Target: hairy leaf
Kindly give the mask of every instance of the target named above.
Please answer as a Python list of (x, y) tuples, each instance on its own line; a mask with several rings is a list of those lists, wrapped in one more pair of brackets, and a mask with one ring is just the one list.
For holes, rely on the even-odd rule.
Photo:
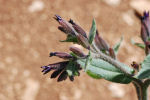
[(131, 43), (136, 46), (142, 48), (140, 49), (145, 49), (145, 45), (141, 43), (137, 43), (133, 40), (131, 40)]
[(94, 18), (92, 24), (89, 35), (89, 42), (91, 45), (95, 37), (96, 31), (96, 23)]
[[(130, 79), (123, 73), (118, 69), (116, 68), (112, 65), (107, 62), (100, 59), (91, 59), (90, 58), (89, 63), (86, 69), (85, 69), (88, 75), (92, 77), (97, 79), (102, 78), (106, 79), (106, 80), (118, 83), (121, 83), (126, 84), (131, 82), (132, 80)], [(81, 66), (82, 67), (84, 68), (86, 60), (87, 59), (79, 59), (78, 62)], [(133, 73), (133, 69), (132, 69), (129, 67), (123, 64), (122, 64), (124, 68), (132, 74)]]
[(141, 65), (141, 69), (138, 73), (136, 77), (140, 79), (150, 78), (150, 53), (144, 60)]
[(123, 38), (122, 36), (120, 40), (113, 48), (116, 55), (117, 55), (119, 48), (123, 40)]
[(77, 43), (77, 38), (75, 36), (67, 35), (67, 36), (66, 40), (62, 40), (59, 42), (70, 42)]
[(67, 64), (67, 69), (66, 70), (69, 76), (79, 76), (79, 72), (77, 71), (79, 71), (77, 63), (74, 61), (70, 61), (68, 65)]

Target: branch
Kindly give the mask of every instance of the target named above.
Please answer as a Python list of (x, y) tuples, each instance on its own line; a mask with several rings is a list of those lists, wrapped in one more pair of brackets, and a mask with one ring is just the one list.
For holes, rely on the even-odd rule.
[(122, 65), (115, 60), (110, 57), (106, 55), (101, 52), (97, 52), (99, 53), (94, 55), (96, 56), (94, 57), (99, 58), (113, 65), (118, 69), (119, 69), (128, 76), (133, 76), (133, 75), (126, 71), (122, 66)]
[(136, 90), (136, 92), (138, 100), (141, 100), (141, 90), (138, 84), (134, 82), (132, 82)]

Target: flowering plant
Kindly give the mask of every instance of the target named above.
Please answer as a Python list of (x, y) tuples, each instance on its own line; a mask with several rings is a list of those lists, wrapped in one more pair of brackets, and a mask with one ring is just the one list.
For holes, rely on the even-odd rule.
[(43, 74), (46, 74), (51, 71), (54, 70), (52, 74), (51, 73), (51, 78), (55, 78), (58, 76), (57, 82), (58, 81), (59, 82), (67, 79), (68, 76), (71, 81), (73, 81), (75, 76), (79, 76), (82, 69), (90, 76), (93, 78), (100, 79), (102, 78), (109, 81), (117, 83), (126, 84), (130, 83), (132, 82), (136, 89), (138, 97), (138, 100), (147, 100), (147, 89), (150, 83), (150, 27), (149, 12), (144, 12), (144, 15), (142, 16), (137, 13), (137, 16), (140, 18), (141, 22), (141, 39), (143, 40), (144, 44), (140, 43), (136, 43), (132, 41), (133, 44), (145, 50), (146, 57), (145, 58), (143, 62), (139, 64), (138, 63), (133, 61), (134, 62), (130, 65), (133, 67), (130, 67), (120, 62), (117, 58), (118, 51), (120, 46), (123, 39), (122, 37), (120, 41), (120, 42), (115, 45), (116, 46), (110, 47), (108, 44), (99, 34), (99, 33), (96, 27), (96, 23), (94, 19), (93, 20), (91, 28), (88, 37), (84, 30), (71, 19), (68, 21), (66, 21), (56, 14), (54, 18), (59, 24), (58, 29), (67, 35), (67, 39), (60, 42), (72, 42), (76, 44), (78, 44), (85, 48), (88, 52), (86, 55), (83, 51), (76, 47), (70, 47), (70, 53), (58, 52), (51, 52), (49, 57), (56, 56), (65, 60), (64, 61), (40, 67), (44, 70), (42, 70)]

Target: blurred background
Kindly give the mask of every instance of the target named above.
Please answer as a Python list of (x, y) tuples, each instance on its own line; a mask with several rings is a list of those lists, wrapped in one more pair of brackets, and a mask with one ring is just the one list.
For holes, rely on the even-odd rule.
[(150, 10), (150, 0), (0, 0), (0, 100), (137, 100), (136, 97), (135, 90), (132, 84), (125, 85), (112, 83), (102, 79), (100, 80), (92, 79), (82, 71), (80, 77), (75, 78), (74, 82), (71, 82), (68, 80), (58, 83), (56, 79), (50, 79), (49, 77), (50, 73), (43, 76), (40, 68), (41, 66), (60, 61), (62, 59), (54, 58), (49, 58), (49, 52), (58, 51), (69, 52), (68, 47), (75, 44), (67, 43), (60, 43), (59, 40), (65, 40), (65, 35), (57, 29), (58, 23), (52, 18), (56, 14), (67, 20), (71, 18), (78, 24), (82, 26), (87, 32), (87, 34), (91, 27), (92, 19), (95, 18), (96, 20), (98, 29), (102, 37), (112, 46), (119, 41), (121, 36), (124, 35), (124, 40), (121, 46), (118, 57), (119, 60), (129, 65), (129, 67), (133, 60), (139, 62), (143, 60), (144, 56), (144, 51), (132, 45), (130, 41), (132, 36), (135, 41), (142, 42), (140, 39), (140, 21), (136, 18), (134, 14), (134, 9), (140, 13), (145, 10)]

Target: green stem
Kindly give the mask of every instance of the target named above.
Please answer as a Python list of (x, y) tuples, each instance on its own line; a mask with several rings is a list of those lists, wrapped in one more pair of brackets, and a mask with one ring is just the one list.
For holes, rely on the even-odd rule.
[(142, 89), (142, 93), (143, 95), (142, 96), (143, 100), (148, 100), (147, 93), (147, 89), (149, 88), (144, 86)]
[(148, 100), (147, 96), (147, 92), (148, 86), (145, 82), (142, 82), (142, 84), (138, 82), (134, 82), (136, 81), (132, 82), (135, 87), (138, 99), (139, 100)]
[(136, 92), (138, 100), (141, 100), (140, 97), (139, 93), (140, 95), (140, 89), (138, 85), (134, 82), (132, 82), (136, 90)]

